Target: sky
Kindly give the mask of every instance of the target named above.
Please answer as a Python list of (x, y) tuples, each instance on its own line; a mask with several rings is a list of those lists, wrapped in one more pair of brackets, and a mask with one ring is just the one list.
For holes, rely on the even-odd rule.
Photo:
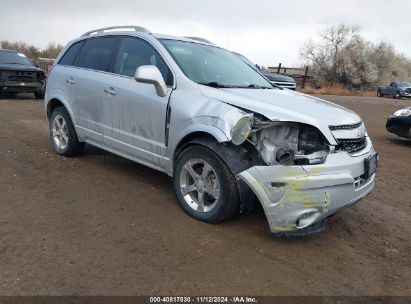
[(51, 41), (65, 45), (69, 41), (92, 29), (114, 25), (137, 25), (147, 27), (151, 32), (182, 36), (195, 36), (205, 38), (224, 48), (241, 53), (254, 62), (266, 66), (276, 66), (281, 62), (283, 66), (296, 66), (300, 64), (299, 49), (306, 40), (315, 36), (329, 26), (341, 23), (359, 25), (365, 38), (373, 42), (385, 41), (391, 43), (397, 51), (411, 58), (411, 0), (343, 0), (278, 1), (274, 0), (172, 0), (72, 0), (68, 1), (52, 0), (0, 0), (1, 15), (0, 22), (0, 40), (23, 41), (44, 48)]

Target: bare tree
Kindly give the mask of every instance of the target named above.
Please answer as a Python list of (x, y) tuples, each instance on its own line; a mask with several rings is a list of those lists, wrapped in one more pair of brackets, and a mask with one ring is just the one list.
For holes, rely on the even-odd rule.
[(3, 40), (5, 41), (0, 41), (1, 48), (6, 49), (15, 50), (25, 54), (27, 56), (34, 59), (40, 57), (49, 58), (53, 59), (57, 57), (63, 47), (62, 45), (51, 42), (49, 43), (47, 48), (41, 50), (37, 47), (21, 41), (17, 42), (12, 42)]
[(309, 64), (318, 82), (323, 85), (329, 85), (340, 84), (361, 89), (366, 88), (370, 88), (379, 83), (383, 83), (395, 80), (403, 80), (408, 81), (411, 77), (411, 60), (403, 55), (397, 54), (392, 46), (384, 42), (375, 45), (362, 37), (358, 26), (353, 26), (342, 24), (335, 26), (331, 26), (319, 34), (317, 40), (308, 39), (300, 49), (300, 55), (306, 64)]
[(351, 44), (352, 45), (355, 41), (359, 39), (359, 26), (348, 26), (344, 24), (341, 24), (336, 26), (332, 26), (320, 34), (320, 36), (324, 42), (323, 48), (326, 50), (329, 55), (331, 62), (331, 75), (330, 80), (332, 85), (337, 81), (338, 75), (337, 71), (343, 63), (343, 59), (341, 54), (346, 47)]

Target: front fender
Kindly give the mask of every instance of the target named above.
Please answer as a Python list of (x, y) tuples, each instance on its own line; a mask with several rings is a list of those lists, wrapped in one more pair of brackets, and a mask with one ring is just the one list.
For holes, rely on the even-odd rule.
[(173, 145), (176, 147), (183, 139), (191, 134), (200, 132), (202, 133), (206, 133), (214, 137), (217, 141), (218, 142), (224, 142), (229, 141), (229, 138), (225, 132), (219, 128), (213, 125), (204, 123), (202, 122), (196, 122), (192, 124), (190, 124), (181, 130), (180, 131), (173, 142), (177, 144)]
[(231, 141), (231, 130), (240, 118), (244, 116), (245, 112), (237, 108), (222, 104), (220, 111), (212, 111), (209, 115), (205, 114), (189, 118), (182, 122), (177, 129), (173, 132), (169, 142), (171, 143), (170, 147), (174, 154), (175, 149), (185, 138), (191, 134), (200, 132), (208, 134), (215, 138), (218, 143)]

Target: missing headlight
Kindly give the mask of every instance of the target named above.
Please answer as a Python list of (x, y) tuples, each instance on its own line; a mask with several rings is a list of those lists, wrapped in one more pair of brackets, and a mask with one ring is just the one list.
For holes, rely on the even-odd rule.
[(327, 142), (323, 135), (315, 128), (308, 125), (293, 123), (276, 123), (268, 127), (256, 131), (253, 135), (252, 139), (256, 147), (260, 154), (262, 160), (269, 165), (309, 165), (320, 164), (324, 162), (329, 151)]

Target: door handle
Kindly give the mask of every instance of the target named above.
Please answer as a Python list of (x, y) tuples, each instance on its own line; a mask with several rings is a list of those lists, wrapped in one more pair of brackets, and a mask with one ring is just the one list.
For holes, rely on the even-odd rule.
[(104, 89), (104, 92), (110, 95), (115, 95), (117, 94), (113, 87), (111, 87), (107, 89)]
[(68, 79), (66, 79), (66, 82), (70, 84), (75, 84), (75, 82), (73, 78), (71, 77)]

